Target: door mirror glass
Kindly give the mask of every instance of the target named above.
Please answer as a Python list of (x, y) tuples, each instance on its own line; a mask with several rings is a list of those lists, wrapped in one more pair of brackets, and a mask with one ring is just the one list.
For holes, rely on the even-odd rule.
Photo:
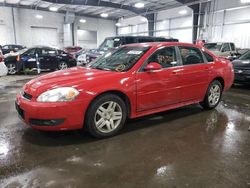
[(153, 62), (148, 63), (150, 64), (146, 64), (148, 65), (143, 69), (148, 72), (160, 70), (162, 69), (162, 67), (159, 63)]

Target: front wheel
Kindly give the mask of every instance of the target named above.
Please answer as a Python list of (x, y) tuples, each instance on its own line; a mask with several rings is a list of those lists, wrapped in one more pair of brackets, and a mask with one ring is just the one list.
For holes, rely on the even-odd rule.
[(203, 108), (208, 109), (212, 109), (216, 107), (219, 103), (221, 99), (222, 93), (223, 88), (221, 83), (217, 80), (214, 80), (209, 86), (205, 96), (204, 101), (200, 103)]
[(122, 99), (116, 95), (111, 94), (107, 94), (97, 98), (90, 106), (88, 110), (85, 119), (86, 117), (85, 126), (86, 130), (93, 136), (99, 138), (103, 138), (113, 136), (118, 133), (118, 132), (123, 126), (125, 122), (127, 115), (126, 105)]

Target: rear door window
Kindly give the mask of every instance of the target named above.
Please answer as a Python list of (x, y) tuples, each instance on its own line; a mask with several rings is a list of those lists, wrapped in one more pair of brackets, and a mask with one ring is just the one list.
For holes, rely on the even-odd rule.
[(200, 50), (200, 49), (193, 47), (186, 47), (188, 46), (184, 47), (183, 46), (179, 47), (182, 60), (183, 64), (183, 65), (187, 65), (198, 64), (204, 63), (203, 55), (202, 54)]
[(205, 52), (202, 53), (205, 55), (205, 56), (207, 60), (207, 62), (214, 62), (214, 58), (209, 54)]

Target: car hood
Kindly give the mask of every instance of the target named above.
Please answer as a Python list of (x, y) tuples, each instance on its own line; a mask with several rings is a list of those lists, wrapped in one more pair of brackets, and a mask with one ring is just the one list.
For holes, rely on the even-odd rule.
[(75, 67), (73, 68), (61, 71), (58, 71), (41, 76), (30, 81), (23, 87), (24, 91), (30, 94), (34, 97), (38, 96), (42, 93), (48, 90), (60, 87), (73, 87), (79, 90), (86, 89), (90, 89), (92, 85), (93, 80), (94, 82), (98, 82), (98, 81), (102, 82), (105, 77), (108, 76), (112, 76), (120, 73), (109, 71), (105, 71), (94, 69), (79, 67)]
[(235, 60), (232, 62), (234, 67), (237, 68), (250, 68), (250, 60)]

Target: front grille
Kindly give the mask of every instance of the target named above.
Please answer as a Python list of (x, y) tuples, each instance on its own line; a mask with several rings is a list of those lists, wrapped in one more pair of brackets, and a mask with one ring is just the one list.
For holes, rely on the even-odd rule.
[(33, 99), (32, 98), (32, 95), (29, 94), (25, 92), (23, 93), (23, 97), (29, 100)]

